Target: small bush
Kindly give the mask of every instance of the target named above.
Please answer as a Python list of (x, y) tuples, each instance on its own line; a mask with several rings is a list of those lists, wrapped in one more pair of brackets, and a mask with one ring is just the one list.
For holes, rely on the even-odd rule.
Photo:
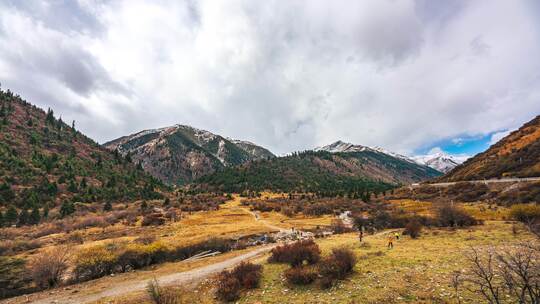
[(42, 252), (36, 255), (30, 262), (28, 266), (28, 270), (31, 274), (34, 282), (39, 288), (48, 288), (56, 286), (61, 282), (62, 278), (68, 267), (69, 251), (66, 247), (57, 247)]
[(440, 207), (437, 211), (437, 220), (439, 225), (443, 227), (466, 227), (479, 224), (479, 223), (475, 218), (471, 216), (465, 211), (457, 207), (446, 205), (447, 206)]
[(286, 279), (289, 284), (298, 285), (306, 285), (310, 284), (316, 280), (318, 275), (316, 270), (311, 267), (302, 266), (304, 267), (293, 267), (285, 271), (284, 275)]
[(536, 221), (540, 221), (540, 205), (526, 204), (516, 204), (511, 207), (510, 212), (511, 217), (516, 220), (527, 224)]
[(321, 287), (326, 288), (330, 287), (338, 280), (344, 279), (346, 276), (352, 272), (357, 261), (355, 256), (353, 252), (349, 249), (342, 248), (332, 249), (332, 254), (321, 261), (319, 265), (319, 271), (320, 281)]
[(156, 226), (162, 225), (165, 223), (165, 219), (162, 213), (152, 213), (144, 216), (142, 221), (141, 224), (143, 226), (151, 226), (149, 225)]
[(67, 238), (67, 242), (77, 244), (82, 244), (84, 243), (84, 239), (82, 233), (78, 232), (73, 232), (69, 234)]
[(262, 275), (262, 266), (257, 264), (247, 263), (243, 262), (235, 267), (232, 271), (232, 275), (239, 279), (242, 288), (249, 289), (253, 289), (259, 286), (260, 279)]
[(335, 234), (340, 234), (350, 232), (353, 230), (351, 228), (347, 227), (341, 219), (335, 219), (331, 221), (330, 227)]
[(140, 244), (142, 244), (147, 245), (153, 243), (156, 239), (156, 237), (152, 235), (146, 235), (144, 236), (139, 237), (133, 241)]
[(262, 274), (262, 266), (243, 262), (230, 271), (224, 270), (218, 275), (216, 295), (220, 300), (227, 301), (232, 301), (237, 300), (240, 296), (241, 289), (252, 289), (258, 287), (259, 285)]
[(241, 288), (240, 281), (235, 277), (230, 275), (228, 271), (220, 273), (217, 281), (217, 285), (216, 294), (217, 298), (223, 301), (227, 301), (228, 302), (236, 300), (240, 297)]
[(158, 281), (154, 277), (154, 279), (148, 282), (146, 290), (151, 300), (154, 304), (180, 304), (180, 299), (179, 294), (172, 290), (166, 289), (160, 286)]
[(408, 235), (412, 238), (415, 239), (419, 237), (423, 226), (422, 225), (418, 220), (412, 219), (405, 227), (404, 234)]
[(271, 250), (271, 255), (268, 260), (271, 263), (288, 263), (293, 267), (301, 265), (305, 262), (309, 264), (313, 264), (317, 263), (320, 259), (320, 254), (321, 252), (317, 244), (312, 240), (306, 240), (304, 241), (300, 241), (276, 247)]
[(91, 247), (83, 249), (76, 254), (74, 263), (75, 265), (74, 271), (75, 279), (79, 281), (83, 281), (98, 278), (111, 273), (117, 261), (116, 255), (110, 250), (101, 244), (100, 246)]

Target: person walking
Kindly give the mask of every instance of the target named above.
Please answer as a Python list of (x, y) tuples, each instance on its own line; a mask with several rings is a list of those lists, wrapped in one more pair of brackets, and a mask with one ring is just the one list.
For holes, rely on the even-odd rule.
[(399, 240), (399, 234), (400, 233), (396, 232), (394, 234), (396, 240)]
[(388, 243), (387, 248), (389, 249), (393, 249), (394, 236), (391, 232), (388, 236)]
[(362, 243), (363, 237), (363, 230), (361, 229), (359, 233), (359, 242)]

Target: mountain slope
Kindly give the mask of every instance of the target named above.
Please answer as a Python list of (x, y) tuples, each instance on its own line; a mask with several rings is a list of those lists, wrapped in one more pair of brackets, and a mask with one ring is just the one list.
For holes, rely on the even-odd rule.
[(346, 152), (328, 152), (319, 147), (319, 151), (308, 151), (301, 153), (294, 153), (288, 156), (252, 162), (236, 167), (226, 168), (215, 173), (196, 180), (197, 183), (227, 191), (262, 190), (288, 191), (331, 192), (348, 191), (367, 183), (378, 184), (406, 184), (420, 181), (439, 176), (441, 173), (429, 167), (420, 165), (412, 161), (408, 161), (371, 149), (357, 149)]
[(161, 183), (145, 173), (120, 155), (111, 153), (75, 129), (73, 125), (69, 126), (60, 119), (55, 118), (52, 109), (47, 112), (28, 103), (9, 91), (0, 91), (0, 206), (14, 205), (19, 208), (26, 209), (48, 205), (52, 208), (63, 200), (79, 202), (110, 201), (125, 201), (137, 198), (149, 198), (160, 196), (154, 191), (154, 187), (160, 187)]
[(274, 157), (271, 152), (250, 142), (231, 140), (207, 131), (183, 125), (176, 125), (169, 127), (142, 131), (132, 135), (122, 137), (104, 144), (106, 148), (113, 151), (117, 150), (120, 154), (125, 155), (129, 154), (134, 161), (140, 163), (144, 170), (153, 176), (169, 184), (181, 184), (214, 172), (224, 167), (239, 165), (252, 160)]
[(442, 181), (455, 181), (485, 179), (505, 177), (532, 177), (540, 176), (540, 115), (535, 118), (493, 145), (487, 150), (466, 161), (438, 180)]

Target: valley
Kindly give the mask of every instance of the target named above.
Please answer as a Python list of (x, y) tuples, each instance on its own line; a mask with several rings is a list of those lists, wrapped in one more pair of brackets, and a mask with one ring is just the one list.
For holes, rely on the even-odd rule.
[[(250, 142), (235, 140), (184, 125), (144, 131), (100, 145), (54, 115), (53, 110), (43, 111), (8, 91), (2, 91), (2, 133), (0, 137), (0, 289), (1, 303), (240, 303), (434, 303), (477, 303), (491, 299), (482, 292), (483, 280), (473, 275), (486, 267), (485, 259), (496, 258), (503, 261), (526, 257), (532, 282), (537, 280), (538, 237), (540, 230), (540, 178), (535, 175), (537, 118), (484, 152), (443, 173), (429, 166), (427, 158), (420, 161), (382, 149), (336, 141), (330, 145), (277, 157), (268, 150)], [(504, 289), (506, 302), (512, 302), (519, 297), (500, 280), (494, 283)], [(503, 270), (521, 286), (528, 283), (516, 279), (514, 263), (508, 262)], [(437, 154), (435, 163), (443, 171), (452, 160)], [(498, 161), (485, 161), (486, 155), (498, 155)], [(462, 172), (480, 172), (461, 178)], [(241, 271), (252, 272), (235, 278)], [(515, 256), (524, 251), (528, 256)]]

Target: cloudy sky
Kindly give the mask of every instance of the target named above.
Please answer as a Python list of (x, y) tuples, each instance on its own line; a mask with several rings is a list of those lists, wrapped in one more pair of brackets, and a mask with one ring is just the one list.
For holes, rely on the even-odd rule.
[(34, 1), (0, 0), (0, 81), (4, 89), (8, 88), (41, 107), (51, 107), (66, 121), (76, 120), (79, 129), (100, 142), (145, 129), (179, 124), (187, 124), (236, 138), (254, 141), (280, 154), (330, 143), (338, 139), (364, 145), (377, 146), (405, 154), (414, 154), (442, 150), (454, 154), (474, 154), (540, 113), (540, 1), (440, 1), (420, 0), (310, 1), (161, 0), (157, 1), (121, 0), (115, 1), (69, 0)]

